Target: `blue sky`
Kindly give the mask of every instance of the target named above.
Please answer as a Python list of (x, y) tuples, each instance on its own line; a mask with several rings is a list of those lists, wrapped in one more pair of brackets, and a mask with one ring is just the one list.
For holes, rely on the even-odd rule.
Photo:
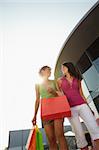
[[(82, 0), (78, 1), (74, 0), (65, 0), (45, 1), (35, 0), (37, 1), (29, 0), (0, 0), (0, 57), (1, 59), (0, 70), (3, 74), (0, 74), (1, 83), (0, 90), (1, 88), (0, 115), (1, 120), (0, 129), (0, 135), (2, 140), (0, 144), (2, 147), (1, 149), (7, 146), (8, 142), (8, 134), (10, 130), (14, 130), (32, 128), (31, 120), (34, 112), (35, 92), (34, 87), (36, 82), (38, 82), (38, 71), (41, 66), (46, 65), (51, 66), (52, 70), (52, 74), (53, 74), (56, 61), (62, 46), (66, 39), (69, 35), (75, 26), (90, 8), (95, 4), (96, 0)], [(38, 125), (41, 126), (40, 121), (40, 115), (38, 112)]]

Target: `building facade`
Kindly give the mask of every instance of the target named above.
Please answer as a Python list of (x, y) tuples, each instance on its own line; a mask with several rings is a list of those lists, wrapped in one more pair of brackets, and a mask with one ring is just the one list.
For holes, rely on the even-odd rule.
[(69, 36), (66, 40), (61, 50), (56, 63), (55, 70), (55, 78), (57, 78), (61, 76), (61, 72), (60, 70), (61, 64), (64, 62), (73, 62), (78, 68), (81, 74), (83, 79), (82, 82), (85, 95), (88, 101), (88, 102), (94, 111), (97, 119), (98, 117), (99, 119), (99, 18), (99, 0), (85, 15), (76, 26), (73, 30)]

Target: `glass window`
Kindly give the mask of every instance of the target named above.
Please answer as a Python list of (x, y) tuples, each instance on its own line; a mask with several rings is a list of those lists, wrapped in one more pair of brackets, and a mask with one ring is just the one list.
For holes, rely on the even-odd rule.
[(79, 61), (78, 60), (77, 65), (81, 73), (83, 73), (87, 71), (92, 65), (92, 64), (89, 59), (87, 55), (86, 54), (85, 52), (81, 57)]
[(99, 73), (99, 56), (97, 59), (93, 61), (94, 66), (95, 66), (98, 73)]
[(99, 95), (99, 76), (96, 69), (94, 65), (92, 65), (84, 74), (83, 72), (83, 77), (86, 83), (90, 93), (93, 99)]
[(92, 44), (86, 51), (88, 55), (92, 61), (97, 60), (95, 59), (99, 58), (99, 38), (97, 38), (93, 44), (92, 42)]

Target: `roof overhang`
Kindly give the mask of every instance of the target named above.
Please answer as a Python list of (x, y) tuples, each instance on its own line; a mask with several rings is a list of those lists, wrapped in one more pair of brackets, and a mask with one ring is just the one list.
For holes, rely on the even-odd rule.
[(61, 64), (65, 61), (69, 62), (70, 61), (74, 63), (75, 65), (85, 50), (99, 37), (99, 0), (86, 14), (80, 21), (73, 30), (66, 40), (59, 54), (58, 58), (56, 62), (55, 71), (55, 78), (57, 78), (61, 75), (60, 71), (60, 68)]

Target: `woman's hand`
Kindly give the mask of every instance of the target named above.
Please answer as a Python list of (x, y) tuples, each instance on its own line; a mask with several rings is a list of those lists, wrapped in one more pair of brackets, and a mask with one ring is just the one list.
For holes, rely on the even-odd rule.
[(53, 93), (54, 90), (52, 88), (48, 87), (47, 90), (49, 93)]
[(50, 93), (56, 96), (57, 95), (56, 91), (52, 88), (48, 87), (47, 89), (48, 93)]
[(34, 127), (36, 124), (36, 116), (34, 116), (32, 120), (32, 123)]
[(63, 92), (59, 91), (56, 91), (57, 95), (59, 96), (63, 96), (64, 95)]

